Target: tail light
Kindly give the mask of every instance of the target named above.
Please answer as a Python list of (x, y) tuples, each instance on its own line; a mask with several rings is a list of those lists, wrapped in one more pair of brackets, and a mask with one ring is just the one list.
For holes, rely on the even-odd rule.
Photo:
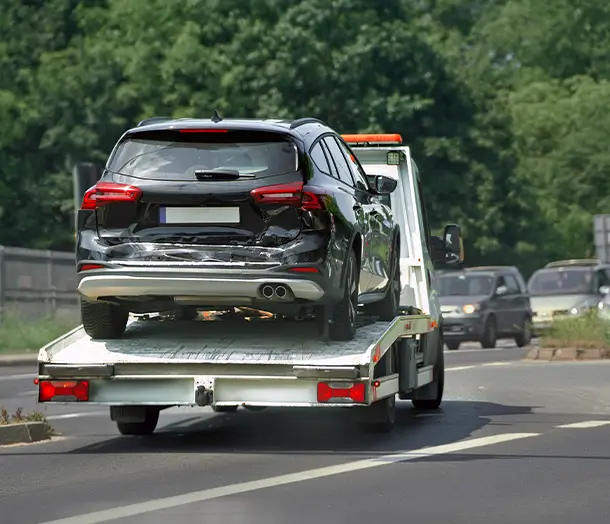
[(295, 183), (264, 186), (255, 189), (251, 191), (252, 198), (259, 204), (267, 204), (290, 205), (309, 211), (312, 210), (324, 210), (323, 202), (320, 197), (325, 194), (323, 190), (319, 188), (308, 186), (304, 186), (303, 182)]
[(103, 265), (99, 264), (82, 264), (79, 269), (79, 271), (86, 271), (98, 269), (103, 269), (104, 267)]
[(345, 402), (364, 403), (366, 390), (364, 382), (350, 383), (333, 383), (321, 382), (317, 384), (317, 398), (319, 403), (326, 403), (332, 400), (336, 402)]
[(117, 203), (122, 203), (137, 202), (142, 195), (142, 190), (134, 186), (109, 182), (99, 182), (85, 192), (81, 206), (81, 210), (93, 210), (105, 205)]
[(64, 401), (89, 401), (89, 381), (39, 381), (39, 402), (46, 402), (55, 400)]

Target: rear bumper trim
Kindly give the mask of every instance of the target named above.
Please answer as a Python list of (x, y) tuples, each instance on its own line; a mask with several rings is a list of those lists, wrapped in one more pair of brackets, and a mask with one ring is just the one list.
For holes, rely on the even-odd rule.
[(259, 276), (252, 278), (223, 278), (207, 276), (196, 277), (191, 274), (187, 274), (171, 276), (161, 276), (136, 274), (130, 275), (109, 272), (105, 274), (94, 274), (80, 276), (77, 291), (84, 297), (95, 300), (101, 297), (176, 296), (193, 296), (211, 299), (221, 297), (225, 299), (232, 298), (257, 300), (262, 299), (259, 293), (259, 289), (262, 284), (283, 284), (291, 290), (295, 298), (311, 301), (317, 301), (323, 298), (325, 293), (321, 286), (312, 280), (284, 278), (278, 278), (277, 274), (266, 278)]

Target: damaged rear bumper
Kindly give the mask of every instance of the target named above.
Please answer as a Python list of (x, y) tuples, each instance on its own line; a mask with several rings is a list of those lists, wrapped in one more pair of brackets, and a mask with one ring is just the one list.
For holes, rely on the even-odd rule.
[(305, 279), (303, 274), (297, 273), (293, 276), (284, 271), (230, 269), (222, 271), (197, 267), (182, 267), (178, 269), (170, 269), (166, 267), (112, 267), (83, 271), (78, 274), (77, 290), (84, 297), (90, 300), (95, 300), (106, 297), (186, 297), (200, 298), (214, 304), (233, 303), (241, 303), (246, 304), (261, 301), (290, 302), (297, 300), (318, 302), (325, 298), (327, 277), (320, 273), (307, 274)]

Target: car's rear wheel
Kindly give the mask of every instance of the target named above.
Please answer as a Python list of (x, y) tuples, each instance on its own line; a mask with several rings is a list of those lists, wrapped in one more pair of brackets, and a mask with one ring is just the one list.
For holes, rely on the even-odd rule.
[(516, 345), (520, 348), (524, 347), (530, 343), (532, 336), (532, 324), (531, 319), (526, 317), (523, 322), (521, 328), (520, 333), (515, 337), (515, 341)]
[(445, 341), (445, 343), (447, 346), (449, 350), (458, 350), (462, 342), (449, 340), (450, 341)]
[(359, 293), (359, 268), (355, 252), (351, 249), (346, 260), (344, 283), (344, 294), (342, 300), (334, 306), (332, 313), (332, 321), (329, 327), (329, 337), (333, 340), (352, 340), (355, 335)]
[(81, 299), (81, 318), (85, 332), (93, 339), (116, 339), (123, 336), (129, 316), (129, 312), (122, 307), (106, 303), (91, 303)]
[(118, 431), (123, 435), (132, 435), (136, 436), (151, 435), (155, 430), (157, 426), (159, 418), (160, 409), (152, 408), (147, 408), (145, 412), (145, 417), (143, 421), (139, 422), (125, 422), (117, 421), (116, 423)]
[(392, 262), (390, 281), (384, 299), (376, 303), (367, 305), (365, 309), (366, 313), (376, 317), (381, 321), (391, 321), (397, 316), (399, 312), (401, 285), (400, 262), (400, 256), (398, 246), (395, 246), (394, 252), (395, 252)]

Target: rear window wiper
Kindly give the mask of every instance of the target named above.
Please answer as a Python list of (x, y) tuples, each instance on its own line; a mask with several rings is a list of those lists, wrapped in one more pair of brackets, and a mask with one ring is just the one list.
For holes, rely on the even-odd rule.
[(198, 180), (203, 181), (220, 181), (235, 180), (241, 178), (253, 178), (255, 175), (240, 175), (239, 171), (231, 169), (219, 169), (217, 170), (195, 170), (195, 175)]

